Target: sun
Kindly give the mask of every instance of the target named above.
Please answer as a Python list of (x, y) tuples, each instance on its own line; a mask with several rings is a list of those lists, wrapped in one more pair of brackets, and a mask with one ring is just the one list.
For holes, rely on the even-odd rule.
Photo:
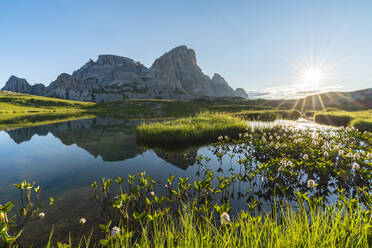
[(324, 72), (322, 72), (322, 70), (318, 68), (310, 68), (312, 69), (307, 69), (303, 71), (302, 80), (302, 86), (305, 87), (312, 87), (314, 88), (319, 87), (322, 83), (324, 79)]

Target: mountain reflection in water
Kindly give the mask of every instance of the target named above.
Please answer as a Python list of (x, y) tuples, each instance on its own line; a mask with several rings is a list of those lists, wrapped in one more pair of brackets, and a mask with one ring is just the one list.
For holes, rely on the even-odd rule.
[[(37, 218), (32, 218), (25, 224), (22, 239), (25, 244), (31, 242), (37, 246), (49, 238), (51, 227), (55, 226), (55, 236), (63, 240), (71, 232), (72, 234), (81, 232), (81, 227), (75, 223), (82, 217), (87, 218), (88, 223), (84, 229), (88, 234), (94, 225), (103, 221), (100, 217), (101, 209), (92, 199), (93, 193), (89, 185), (94, 181), (99, 181), (102, 177), (113, 178), (119, 176), (126, 178), (128, 174), (134, 174), (144, 170), (156, 180), (166, 180), (170, 173), (183, 177), (189, 177), (196, 174), (195, 164), (198, 148), (194, 148), (183, 151), (165, 151), (160, 149), (148, 150), (137, 145), (135, 128), (141, 121), (133, 120), (97, 118), (92, 119), (78, 120), (40, 126), (4, 131), (0, 131), (0, 184), (0, 204), (9, 201), (15, 202), (16, 207), (20, 205), (19, 193), (13, 185), (24, 180), (35, 182), (42, 187), (41, 199), (46, 218), (41, 221)], [(50, 208), (49, 203), (49, 197), (55, 198), (55, 205)]]

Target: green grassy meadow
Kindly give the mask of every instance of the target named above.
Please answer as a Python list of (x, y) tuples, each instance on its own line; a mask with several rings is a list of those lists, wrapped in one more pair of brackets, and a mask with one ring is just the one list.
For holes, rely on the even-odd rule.
[(201, 144), (217, 140), (217, 137), (222, 136), (237, 137), (239, 133), (245, 132), (248, 127), (244, 120), (227, 114), (216, 113), (216, 114), (203, 113), (192, 117), (181, 118), (174, 120), (161, 122), (143, 123), (137, 127), (137, 141), (142, 144), (150, 145), (160, 145), (173, 147), (178, 146)]
[(314, 118), (315, 122), (322, 124), (337, 126), (351, 126), (361, 130), (362, 131), (367, 131), (372, 132), (372, 110), (365, 111), (354, 111), (356, 112), (342, 111), (319, 112), (315, 113)]

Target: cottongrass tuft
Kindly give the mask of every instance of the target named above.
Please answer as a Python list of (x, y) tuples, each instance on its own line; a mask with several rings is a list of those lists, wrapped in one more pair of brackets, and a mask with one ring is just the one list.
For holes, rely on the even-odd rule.
[(310, 178), (307, 182), (307, 188), (313, 188), (315, 185), (315, 181), (311, 179)]
[(121, 230), (119, 227), (115, 226), (114, 226), (111, 231), (111, 235), (113, 238), (120, 234)]
[(84, 225), (86, 223), (86, 219), (85, 218), (81, 218), (79, 221), (80, 225)]
[(358, 163), (354, 162), (352, 165), (352, 169), (357, 171), (358, 170), (360, 169), (360, 165)]
[(329, 156), (328, 152), (326, 151), (323, 153), (324, 157), (328, 158)]
[(225, 225), (230, 223), (231, 222), (229, 214), (225, 212), (223, 212), (220, 217), (220, 219), (221, 225)]

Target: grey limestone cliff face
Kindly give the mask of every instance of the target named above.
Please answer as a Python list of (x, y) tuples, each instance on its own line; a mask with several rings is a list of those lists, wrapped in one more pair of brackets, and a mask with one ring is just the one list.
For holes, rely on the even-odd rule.
[(238, 88), (235, 90), (235, 94), (237, 97), (248, 98), (249, 98), (248, 94), (246, 92), (243, 88)]
[(197, 63), (195, 51), (184, 46), (179, 46), (166, 53), (154, 61), (153, 65), (149, 68), (147, 68), (139, 62), (133, 60), (129, 58), (113, 55), (100, 55), (96, 61), (90, 60), (84, 66), (77, 70), (71, 75), (63, 73), (47, 87), (40, 85), (30, 86), (25, 79), (10, 78), (3, 90), (42, 95), (74, 100), (104, 102), (112, 101), (131, 98), (140, 98), (147, 99), (151, 98), (174, 99), (190, 99), (199, 98), (204, 96), (213, 97), (246, 97), (246, 92), (242, 89), (234, 91), (221, 75), (216, 74), (211, 78), (203, 73)]
[(158, 81), (158, 84), (164, 84), (173, 86), (175, 88), (185, 92), (193, 98), (203, 96), (234, 96), (232, 87), (231, 89), (222, 77), (217, 74), (211, 79), (203, 73), (197, 63), (196, 56), (194, 50), (189, 49), (185, 46), (179, 46), (166, 53), (158, 59), (156, 59), (151, 68), (157, 72), (154, 79)]
[(28, 94), (39, 95), (43, 95), (45, 90), (45, 86), (43, 84), (39, 84), (31, 85), (27, 82), (27, 80), (23, 78), (19, 78), (15, 76), (11, 76), (6, 83), (2, 90)]

